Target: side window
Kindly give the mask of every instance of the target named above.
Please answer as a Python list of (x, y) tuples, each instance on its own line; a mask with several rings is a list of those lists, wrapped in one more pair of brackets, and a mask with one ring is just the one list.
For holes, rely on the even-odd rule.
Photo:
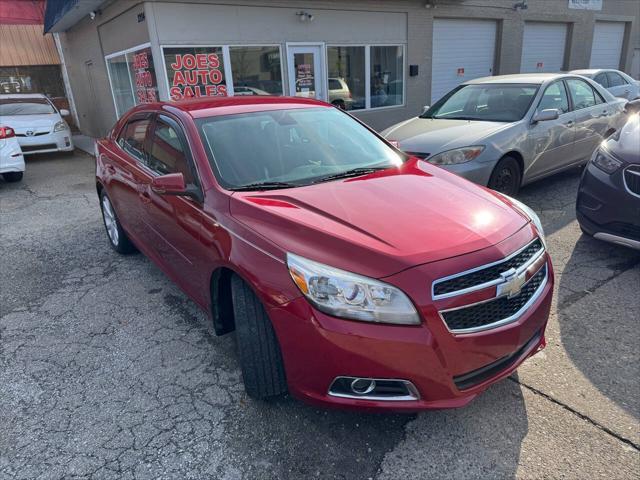
[(594, 79), (595, 82), (601, 85), (605, 88), (609, 88), (609, 82), (607, 78), (607, 74), (603, 72), (603, 73), (598, 74)]
[(566, 90), (562, 82), (555, 82), (547, 87), (541, 99), (536, 111), (539, 112), (546, 109), (555, 109), (559, 110), (561, 114), (569, 112), (569, 104)]
[(567, 82), (572, 100), (573, 104), (574, 110), (578, 110), (591, 107), (596, 105), (596, 97), (592, 87), (582, 80), (576, 79), (568, 79)]
[(151, 121), (150, 118), (137, 118), (129, 121), (122, 130), (117, 140), (118, 145), (125, 151), (142, 163), (146, 163), (145, 160), (144, 145), (148, 132)]
[(330, 77), (329, 82), (329, 89), (332, 90), (340, 90), (342, 89), (342, 85), (340, 83), (337, 79), (331, 79)]
[(621, 75), (615, 72), (607, 72), (606, 74), (608, 79), (609, 87), (614, 87), (624, 85), (627, 83)]
[(148, 162), (151, 169), (161, 175), (173, 173), (182, 173), (186, 184), (195, 184), (194, 177), (189, 165), (182, 142), (175, 129), (167, 123), (158, 118), (152, 138), (149, 155)]

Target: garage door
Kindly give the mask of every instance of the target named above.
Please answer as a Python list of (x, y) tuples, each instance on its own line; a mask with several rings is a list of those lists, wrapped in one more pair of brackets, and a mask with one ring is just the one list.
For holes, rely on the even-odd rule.
[(436, 19), (434, 23), (433, 33), (432, 86), (431, 98), (433, 103), (460, 83), (475, 78), (492, 75), (494, 64), (497, 26), (496, 21), (470, 20)]
[(625, 28), (624, 22), (596, 22), (595, 27), (590, 62), (590, 68), (606, 68), (619, 69)]
[(564, 69), (564, 62), (567, 33), (567, 24), (557, 23), (525, 22), (521, 67), (521, 72), (525, 73), (534, 72), (558, 72)]

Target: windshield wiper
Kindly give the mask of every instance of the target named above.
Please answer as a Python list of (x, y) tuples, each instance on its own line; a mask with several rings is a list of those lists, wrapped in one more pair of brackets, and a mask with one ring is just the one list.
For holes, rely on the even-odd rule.
[(258, 182), (231, 188), (231, 190), (236, 191), (266, 190), (280, 189), (287, 188), (293, 188), (298, 187), (301, 185), (290, 183), (285, 182), (269, 181), (264, 182)]
[(379, 167), (366, 167), (356, 168), (342, 172), (322, 177), (312, 182), (313, 183), (320, 183), (337, 179), (353, 177), (363, 175), (390, 168), (390, 166), (381, 166)]

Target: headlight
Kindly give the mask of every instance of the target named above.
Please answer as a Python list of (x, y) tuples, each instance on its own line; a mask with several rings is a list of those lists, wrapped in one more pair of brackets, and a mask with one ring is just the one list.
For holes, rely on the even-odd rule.
[(294, 282), (309, 301), (319, 310), (333, 316), (354, 320), (383, 323), (415, 325), (420, 324), (420, 318), (414, 306), (405, 294), (397, 288), (377, 280), (348, 272), (315, 262), (290, 253), (287, 256), (287, 263), (290, 274)]
[(436, 154), (427, 159), (428, 162), (437, 165), (451, 165), (465, 163), (478, 157), (484, 149), (484, 146), (471, 146), (447, 151)]
[(534, 225), (542, 241), (546, 244), (545, 235), (541, 222), (537, 214), (529, 207), (523, 203), (507, 195), (497, 192), (498, 193), (509, 200), (512, 203), (528, 217)]
[(613, 173), (617, 170), (622, 166), (622, 162), (613, 157), (610, 153), (600, 147), (594, 154), (592, 161), (594, 165), (609, 175)]
[(61, 131), (68, 130), (68, 125), (63, 119), (55, 124), (53, 131), (56, 132)]

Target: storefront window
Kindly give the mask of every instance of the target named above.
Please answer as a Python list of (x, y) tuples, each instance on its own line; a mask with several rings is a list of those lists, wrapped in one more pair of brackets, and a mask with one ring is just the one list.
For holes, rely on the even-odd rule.
[(157, 85), (151, 50), (148, 46), (144, 48), (109, 56), (106, 59), (112, 92), (118, 117), (137, 104), (152, 102), (158, 100)]
[(282, 95), (283, 91), (280, 49), (278, 46), (230, 46), (229, 50), (234, 90), (234, 95)]
[(328, 97), (329, 102), (341, 108), (349, 110), (362, 109), (366, 107), (366, 101), (365, 97), (366, 93), (365, 80), (366, 73), (365, 62), (365, 47), (329, 46), (327, 50), (328, 74)]
[(370, 46), (370, 84), (371, 106), (373, 108), (386, 106), (403, 105), (403, 50), (401, 46)]
[(51, 97), (64, 97), (65, 93), (61, 70), (59, 65), (42, 65), (40, 66), (24, 66), (0, 67), (0, 94), (31, 93), (42, 93)]
[(169, 90), (169, 95), (172, 100), (178, 100), (184, 98), (214, 96), (227, 96), (227, 88), (225, 76), (223, 47), (164, 47), (163, 52), (166, 67)]

